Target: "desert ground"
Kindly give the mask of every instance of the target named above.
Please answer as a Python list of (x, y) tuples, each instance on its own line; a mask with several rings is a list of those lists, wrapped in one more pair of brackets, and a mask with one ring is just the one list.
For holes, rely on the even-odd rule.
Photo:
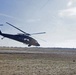
[(26, 51), (25, 53), (0, 53), (0, 75), (76, 75), (76, 49), (64, 48), (14, 48), (4, 47), (0, 47), (0, 50), (5, 50), (3, 51), (8, 50), (12, 51), (11, 50)]

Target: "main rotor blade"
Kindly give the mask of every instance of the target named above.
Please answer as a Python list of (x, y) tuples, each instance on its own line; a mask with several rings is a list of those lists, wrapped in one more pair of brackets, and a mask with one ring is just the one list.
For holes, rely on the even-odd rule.
[(47, 33), (45, 32), (41, 32), (37, 33), (29, 34), (32, 35), (43, 34)]
[(31, 35), (27, 33), (22, 30), (11, 24), (7, 22), (6, 21), (7, 24), (13, 27), (22, 32), (27, 35)]

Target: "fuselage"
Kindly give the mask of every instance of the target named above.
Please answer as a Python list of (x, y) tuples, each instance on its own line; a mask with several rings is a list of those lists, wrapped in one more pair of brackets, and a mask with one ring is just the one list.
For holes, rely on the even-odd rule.
[(7, 34), (0, 32), (0, 36), (1, 34), (4, 38), (5, 37), (18, 41), (28, 45), (29, 46), (33, 45), (36, 46), (40, 46), (40, 44), (33, 38), (29, 36), (22, 34), (17, 34), (15, 35), (11, 34)]

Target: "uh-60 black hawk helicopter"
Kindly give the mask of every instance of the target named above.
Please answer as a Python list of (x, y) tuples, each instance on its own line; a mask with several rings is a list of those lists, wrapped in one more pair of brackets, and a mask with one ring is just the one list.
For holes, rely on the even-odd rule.
[(8, 37), (7, 38), (15, 40), (23, 43), (28, 45), (29, 46), (33, 45), (34, 46), (40, 46), (40, 45), (37, 41), (36, 39), (35, 41), (35, 39), (31, 37), (31, 35), (40, 34), (44, 34), (46, 32), (35, 33), (31, 34), (27, 33), (13, 25), (7, 22), (6, 21), (7, 24), (13, 27), (22, 32), (21, 34), (15, 34), (17, 35), (3, 33), (0, 31), (0, 35), (3, 36), (2, 40), (4, 37)]

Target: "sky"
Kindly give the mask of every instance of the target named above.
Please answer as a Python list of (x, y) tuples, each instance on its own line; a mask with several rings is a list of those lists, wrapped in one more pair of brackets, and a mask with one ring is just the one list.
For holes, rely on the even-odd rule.
[[(3, 24), (3, 26), (0, 26), (0, 30), (4, 33), (14, 34), (21, 33), (21, 32), (13, 28), (6, 24), (6, 22), (8, 22), (18, 27), (24, 31), (28, 33), (47, 32), (45, 33), (47, 34), (37, 35), (30, 36), (34, 38), (40, 43), (41, 47), (63, 47), (72, 48), (76, 48), (76, 0), (0, 0), (0, 24)], [(7, 46), (11, 47), (9, 46), (16, 47), (26, 47), (28, 46), (24, 44), (7, 38), (4, 38), (2, 41), (0, 38), (0, 46)], [(3, 37), (1, 36), (0, 36), (1, 39)]]

